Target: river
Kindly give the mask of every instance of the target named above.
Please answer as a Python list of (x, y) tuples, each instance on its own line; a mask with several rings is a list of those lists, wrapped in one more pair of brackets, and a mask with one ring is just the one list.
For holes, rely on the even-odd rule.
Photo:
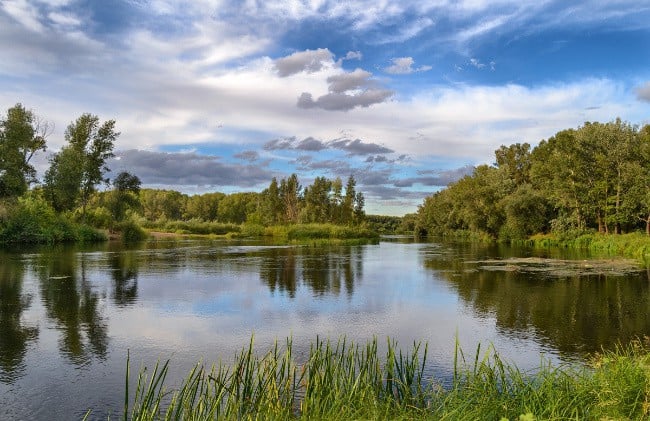
[(639, 336), (650, 335), (650, 287), (646, 271), (621, 270), (617, 262), (593, 260), (593, 256), (562, 250), (543, 250), (490, 245), (418, 242), (405, 238), (385, 238), (376, 245), (277, 245), (256, 241), (165, 239), (127, 247), (115, 242), (89, 246), (59, 246), (0, 251), (0, 419), (80, 419), (92, 408), (89, 419), (117, 418), (122, 414), (125, 369), (129, 352), (132, 372), (170, 358), (169, 384), (175, 384), (197, 363), (229, 362), (253, 337), (257, 351), (264, 352), (276, 341), (291, 337), (298, 356), (317, 338), (342, 338), (363, 343), (375, 337), (383, 344), (390, 337), (403, 349), (410, 349), (414, 341), (429, 343), (427, 374), (443, 383), (451, 376), (456, 340), (467, 355), (473, 355), (479, 342), (484, 350), (492, 345), (505, 360), (531, 371), (544, 359), (556, 363), (581, 361), (589, 354)]

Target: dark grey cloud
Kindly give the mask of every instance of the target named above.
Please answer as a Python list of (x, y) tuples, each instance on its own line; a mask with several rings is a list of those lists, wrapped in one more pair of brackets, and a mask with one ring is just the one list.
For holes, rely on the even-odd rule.
[(328, 146), (345, 151), (351, 155), (360, 155), (383, 154), (393, 153), (393, 150), (374, 143), (366, 143), (359, 139), (349, 140), (351, 139), (339, 139), (328, 142)]
[(239, 159), (251, 162), (256, 162), (259, 158), (259, 153), (256, 151), (251, 150), (247, 150), (233, 155), (233, 157)]
[(297, 104), (299, 108), (307, 109), (320, 108), (329, 111), (348, 111), (358, 107), (366, 108), (372, 105), (384, 102), (395, 93), (389, 90), (372, 88), (361, 92), (352, 94), (331, 92), (320, 97), (314, 100), (312, 94), (305, 92), (300, 95)]
[(636, 89), (637, 97), (640, 101), (650, 102), (650, 82), (648, 82), (641, 86), (640, 86)]
[(262, 146), (266, 150), (280, 150), (295, 149), (294, 145), (296, 141), (296, 137), (289, 137), (285, 138), (275, 139), (269, 141)]
[(346, 152), (350, 155), (376, 155), (393, 153), (393, 150), (375, 143), (365, 142), (360, 139), (336, 139), (329, 141), (323, 141), (310, 137), (300, 140), (295, 137), (285, 137), (287, 138), (274, 139), (263, 145), (264, 150), (297, 150), (309, 152), (317, 152), (326, 149), (338, 149)]
[(116, 153), (116, 159), (112, 160), (109, 165), (115, 172), (128, 171), (138, 176), (144, 185), (180, 185), (253, 187), (257, 185), (267, 183), (276, 174), (257, 165), (240, 165), (222, 162), (218, 157), (201, 155), (194, 153), (171, 153), (136, 150), (127, 150)]
[(420, 201), (431, 194), (428, 192), (409, 191), (398, 187), (387, 186), (383, 185), (367, 186), (363, 185), (362, 190), (366, 198), (371, 197), (371, 198), (383, 201), (400, 201), (406, 207), (412, 207), (413, 203), (408, 201)]
[(354, 174), (357, 181), (360, 185), (369, 186), (376, 186), (392, 184), (392, 177), (395, 172), (391, 169), (385, 168), (380, 170), (365, 170)]
[(387, 157), (382, 155), (378, 155), (374, 156), (369, 156), (365, 161), (365, 162), (370, 163), (380, 163), (387, 162), (389, 161)]
[(322, 69), (326, 63), (333, 63), (333, 54), (327, 49), (318, 49), (316, 50), (308, 50), (294, 53), (288, 56), (276, 60), (275, 65), (277, 72), (280, 77), (287, 77), (304, 71), (310, 73), (316, 72)]
[(454, 182), (467, 175), (471, 175), (474, 170), (474, 166), (466, 166), (455, 169), (449, 170), (436, 170), (418, 171), (419, 177), (406, 178), (398, 180), (392, 184), (396, 187), (411, 187), (415, 184), (419, 184), (425, 186), (440, 186), (440, 187), (449, 185), (450, 183)]
[(306, 151), (311, 151), (316, 152), (327, 148), (327, 145), (323, 143), (323, 142), (312, 137), (308, 137), (297, 143), (295, 149)]

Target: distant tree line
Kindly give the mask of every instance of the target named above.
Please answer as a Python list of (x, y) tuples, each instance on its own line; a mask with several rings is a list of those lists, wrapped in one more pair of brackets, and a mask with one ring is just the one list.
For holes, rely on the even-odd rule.
[[(23, 237), (40, 239), (41, 235), (31, 236), (30, 231), (48, 231), (47, 236), (66, 238), (75, 236), (69, 233), (52, 234), (49, 225), (59, 225), (61, 232), (68, 230), (71, 222), (86, 224), (99, 228), (118, 229), (122, 221), (145, 218), (150, 221), (194, 220), (235, 224), (252, 223), (266, 226), (305, 223), (327, 223), (341, 225), (359, 225), (365, 220), (364, 195), (356, 190), (356, 180), (351, 175), (344, 186), (341, 178), (316, 177), (313, 184), (303, 188), (295, 174), (280, 180), (273, 178), (267, 188), (261, 192), (248, 192), (228, 194), (217, 192), (189, 196), (173, 190), (141, 189), (140, 178), (128, 172), (121, 172), (111, 180), (107, 175), (110, 171), (107, 164), (120, 133), (116, 131), (114, 119), (101, 122), (97, 116), (85, 113), (69, 124), (64, 133), (65, 146), (51, 156), (41, 184), (36, 180), (36, 170), (30, 162), (35, 154), (47, 150), (46, 139), (52, 132), (51, 126), (21, 104), (15, 104), (0, 119), (0, 242), (19, 241)], [(11, 231), (11, 239), (2, 240), (2, 235), (8, 236)]]
[(620, 233), (643, 229), (650, 235), (650, 124), (641, 128), (617, 119), (607, 123), (589, 122), (575, 129), (562, 130), (533, 148), (527, 143), (502, 146), (495, 152), (495, 164), (477, 166), (473, 173), (426, 198), (418, 210), (415, 229), (419, 234), (442, 234), (462, 230), (487, 234), (493, 238), (510, 239), (521, 239), (537, 233), (579, 233), (587, 231), (606, 233)]
[(253, 223), (267, 226), (274, 225), (305, 223), (328, 223), (346, 225), (361, 224), (364, 220), (364, 195), (356, 190), (356, 182), (353, 176), (349, 176), (344, 190), (340, 177), (333, 180), (323, 177), (316, 177), (312, 185), (303, 188), (300, 184), (297, 176), (293, 174), (280, 180), (273, 178), (268, 187), (261, 192), (242, 192), (227, 194), (219, 192), (191, 195), (184, 194), (174, 190), (142, 189), (139, 194), (140, 208), (138, 212), (149, 221), (172, 220), (195, 220), (238, 224)]

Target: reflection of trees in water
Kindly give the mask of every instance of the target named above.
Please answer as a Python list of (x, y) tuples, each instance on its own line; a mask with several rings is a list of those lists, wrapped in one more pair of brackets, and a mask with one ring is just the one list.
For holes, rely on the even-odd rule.
[(109, 264), (112, 270), (111, 274), (114, 285), (113, 298), (116, 305), (121, 306), (127, 306), (137, 302), (138, 284), (138, 262), (136, 253), (132, 251), (125, 251), (123, 252), (109, 254)]
[(5, 255), (0, 254), (0, 382), (10, 383), (19, 377), (24, 369), (24, 360), (28, 343), (38, 337), (39, 331), (37, 327), (23, 326), (21, 322), (22, 312), (30, 306), (32, 296), (22, 294), (23, 276), (23, 263), (12, 259)]
[(94, 291), (86, 278), (85, 267), (85, 256), (70, 250), (56, 250), (40, 254), (38, 263), (39, 268), (41, 296), (46, 309), (47, 316), (56, 322), (61, 333), (59, 347), (62, 354), (67, 356), (74, 364), (85, 364), (93, 356), (103, 359), (107, 356), (108, 339), (107, 327), (99, 312), (100, 296)]
[(260, 268), (260, 278), (270, 289), (273, 293), (277, 290), (281, 292), (285, 292), (294, 299), (297, 286), (297, 281), (296, 254), (299, 252), (294, 248), (274, 248), (265, 254), (265, 258)]
[(352, 247), (341, 246), (337, 247), (297, 247), (272, 249), (264, 253), (264, 259), (260, 269), (260, 278), (271, 290), (285, 292), (293, 298), (300, 283), (307, 285), (316, 295), (339, 295), (343, 287), (348, 296), (353, 295), (355, 282), (362, 277), (363, 264), (361, 247)]
[(427, 258), (425, 267), (435, 270), (438, 276), (448, 282), (457, 292), (463, 301), (469, 304), (478, 314), (495, 317), (498, 328), (512, 332), (523, 334), (533, 331), (560, 351), (570, 353), (599, 351), (602, 347), (611, 348), (619, 341), (626, 342), (636, 337), (650, 334), (650, 290), (646, 274), (631, 275), (623, 277), (598, 275), (563, 277), (551, 277), (513, 271), (482, 270), (471, 264), (464, 264), (462, 260), (441, 256)]

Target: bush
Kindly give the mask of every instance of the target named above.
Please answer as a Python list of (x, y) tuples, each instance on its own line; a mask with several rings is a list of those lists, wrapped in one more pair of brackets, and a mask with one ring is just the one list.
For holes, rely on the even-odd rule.
[(136, 222), (131, 220), (128, 220), (121, 223), (117, 226), (117, 230), (122, 233), (122, 241), (126, 243), (130, 243), (137, 242), (141, 241), (147, 238), (147, 233)]
[(107, 237), (104, 233), (93, 228), (87, 225), (82, 225), (77, 226), (77, 236), (76, 234), (77, 241), (84, 243), (99, 242), (106, 241)]
[(265, 232), (264, 226), (257, 224), (245, 224), (241, 227), (240, 236), (245, 237), (260, 237), (264, 236)]

